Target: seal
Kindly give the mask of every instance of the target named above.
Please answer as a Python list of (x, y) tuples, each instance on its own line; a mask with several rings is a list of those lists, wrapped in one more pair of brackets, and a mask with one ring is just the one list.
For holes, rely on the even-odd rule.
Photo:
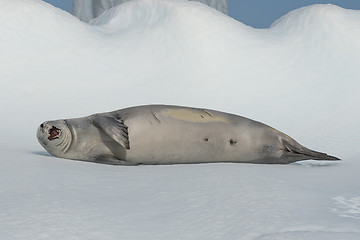
[(226, 162), (278, 164), (285, 164), (307, 159), (320, 160), (341, 160), (332, 156), (306, 148), (287, 135), (265, 124), (240, 116), (213, 110), (177, 106), (159, 105), (146, 105), (127, 108), (111, 112), (95, 114), (86, 117), (43, 122), (38, 129), (37, 136), (40, 143), (48, 152), (56, 157), (115, 165), (164, 164), (178, 164), (201, 163)]

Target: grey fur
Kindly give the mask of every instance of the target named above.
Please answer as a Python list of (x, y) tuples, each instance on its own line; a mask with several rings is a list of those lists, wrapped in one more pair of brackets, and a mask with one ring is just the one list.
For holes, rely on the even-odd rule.
[(339, 160), (338, 158), (306, 148), (287, 135), (267, 125), (240, 116), (212, 110), (162, 105), (149, 105), (127, 108), (112, 112), (91, 115), (87, 117), (44, 122), (38, 129), (37, 136), (40, 143), (49, 153), (57, 157), (100, 163), (118, 165), (163, 164), (206, 163), (217, 162), (270, 163), (285, 164), (307, 159), (322, 160)]

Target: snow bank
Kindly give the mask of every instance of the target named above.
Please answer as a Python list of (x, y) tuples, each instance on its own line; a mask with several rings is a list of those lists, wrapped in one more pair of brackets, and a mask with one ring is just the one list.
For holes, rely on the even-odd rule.
[[(128, 2), (111, 9), (88, 24), (59, 9), (38, 0), (0, 0), (0, 108), (2, 112), (0, 134), (1, 166), (0, 179), (0, 231), (4, 239), (145, 239), (290, 239), (308, 239), (311, 232), (320, 239), (328, 239), (330, 235), (339, 238), (359, 239), (359, 195), (358, 183), (360, 128), (360, 114), (358, 110), (360, 82), (360, 11), (342, 9), (333, 5), (314, 5), (293, 11), (284, 16), (267, 29), (254, 29), (206, 6), (194, 2), (165, 0), (141, 0)], [(35, 134), (38, 125), (45, 120), (83, 116), (130, 106), (151, 103), (159, 103), (211, 108), (246, 116), (268, 124), (287, 133), (308, 147), (340, 157), (345, 161), (335, 164), (307, 162), (284, 166), (272, 166), (237, 164), (209, 164), (185, 166), (156, 166), (120, 168), (63, 160), (47, 156), (37, 142)]]
[[(269, 124), (289, 134), (307, 146), (345, 158), (358, 156), (356, 143), (359, 139), (359, 114), (357, 109), (359, 82), (360, 43), (359, 12), (340, 8), (332, 5), (316, 5), (296, 10), (283, 17), (269, 29), (254, 29), (201, 5), (183, 1), (131, 1), (114, 8), (95, 20), (89, 25), (81, 22), (67, 13), (39, 1), (17, 1), (3, 1), (1, 28), (1, 69), (3, 108), (12, 115), (25, 114), (29, 116), (29, 127), (17, 132), (29, 134), (29, 138), (23, 136), (24, 143), (35, 142), (32, 135), (37, 123), (49, 118), (73, 117), (140, 104), (161, 103), (196, 106), (219, 109), (250, 117)], [(14, 124), (14, 119), (4, 118), (4, 124)], [(13, 133), (15, 140), (21, 137)]]
[[(81, 20), (85, 22), (89, 22), (90, 20), (95, 18), (99, 16), (104, 12), (116, 6), (130, 0), (89, 0), (85, 1), (81, 0), (74, 0), (72, 14), (77, 17)], [(228, 9), (227, 0), (189, 0), (192, 1), (196, 1), (209, 6), (218, 10), (227, 15)]]

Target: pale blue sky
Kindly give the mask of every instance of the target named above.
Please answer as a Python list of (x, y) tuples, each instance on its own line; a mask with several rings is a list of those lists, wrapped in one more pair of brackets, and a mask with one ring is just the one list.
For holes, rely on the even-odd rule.
[[(356, 9), (360, 9), (360, 0), (292, 0), (228, 0), (229, 10), (229, 15), (234, 18), (244, 23), (253, 27), (260, 28), (265, 28), (270, 26), (274, 21), (288, 12), (294, 9), (304, 6), (320, 3), (331, 3), (340, 6), (344, 8)], [(44, 0), (47, 2), (65, 10), (71, 12), (72, 4), (73, 0)]]

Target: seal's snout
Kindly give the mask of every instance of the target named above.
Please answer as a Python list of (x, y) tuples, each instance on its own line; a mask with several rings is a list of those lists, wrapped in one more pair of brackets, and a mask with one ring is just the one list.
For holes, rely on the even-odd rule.
[(60, 137), (61, 129), (53, 125), (48, 123), (49, 122), (45, 122), (41, 124), (40, 125), (38, 130), (38, 134), (40, 134), (44, 137), (42, 138), (46, 138), (51, 141)]
[(47, 132), (46, 127), (46, 122), (45, 122), (41, 124), (40, 125), (37, 131), (38, 137), (41, 135), (45, 135), (43, 134)]

